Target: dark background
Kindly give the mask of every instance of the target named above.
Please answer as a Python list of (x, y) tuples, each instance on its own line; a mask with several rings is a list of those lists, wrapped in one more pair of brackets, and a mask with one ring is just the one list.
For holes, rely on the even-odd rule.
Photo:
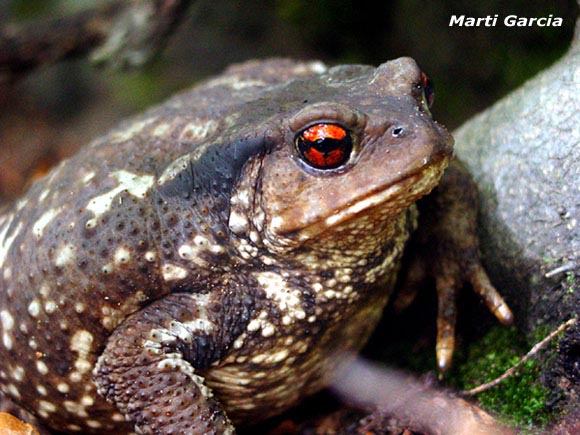
[[(536, 1), (522, 0), (437, 1), (415, 0), (399, 0), (379, 2), (366, 0), (326, 0), (311, 2), (305, 0), (269, 1), (247, 0), (238, 2), (221, 0), (199, 0), (192, 8), (155, 63), (136, 71), (118, 71), (96, 68), (84, 60), (66, 62), (59, 65), (44, 67), (14, 85), (0, 85), (0, 200), (16, 197), (34, 174), (41, 172), (123, 118), (165, 98), (173, 93), (221, 70), (231, 63), (250, 59), (276, 56), (323, 60), (329, 64), (348, 63), (376, 64), (403, 55), (414, 57), (435, 83), (436, 97), (433, 111), (436, 119), (453, 129), (473, 114), (488, 106), (561, 56), (569, 44), (578, 10), (575, 0)], [(62, 0), (29, 1), (25, 0), (0, 0), (0, 23), (45, 19), (64, 15), (95, 5), (96, 1)], [(502, 18), (512, 14), (528, 17), (556, 16), (564, 19), (563, 27), (504, 27)], [(500, 14), (496, 27), (448, 27), (452, 14), (479, 17)]]

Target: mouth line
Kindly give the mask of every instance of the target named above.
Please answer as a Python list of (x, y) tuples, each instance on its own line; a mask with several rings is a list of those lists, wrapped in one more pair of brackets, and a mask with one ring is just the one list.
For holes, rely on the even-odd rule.
[[(437, 164), (433, 164), (428, 168), (422, 167), (405, 174), (387, 185), (376, 189), (358, 199), (353, 203), (335, 212), (304, 228), (297, 233), (298, 240), (302, 242), (310, 239), (340, 225), (357, 218), (360, 215), (386, 203), (397, 196), (401, 192), (410, 186), (415, 186), (419, 180), (429, 177), (435, 177), (445, 169), (446, 165), (438, 162)], [(417, 189), (416, 193), (411, 190), (407, 193), (412, 196), (415, 196), (424, 189)], [(426, 192), (418, 196), (423, 196), (429, 192)]]

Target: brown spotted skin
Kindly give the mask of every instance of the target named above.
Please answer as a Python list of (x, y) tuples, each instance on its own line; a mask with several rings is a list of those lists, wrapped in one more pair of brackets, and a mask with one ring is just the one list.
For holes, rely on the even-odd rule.
[[(453, 139), (431, 119), (421, 85), (421, 74), (413, 60), (404, 57), (378, 67), (344, 66), (328, 70), (320, 64), (276, 60), (241, 64), (114, 129), (53, 170), (45, 179), (35, 183), (25, 196), (0, 214), (0, 381), (4, 399), (27, 409), (48, 430), (70, 433), (130, 433), (136, 429), (145, 434), (231, 433), (234, 426), (277, 414), (324, 386), (338, 361), (333, 356), (337, 350), (358, 350), (372, 331), (392, 290), (403, 248), (417, 221), (414, 201), (434, 189), (451, 155)], [(354, 138), (353, 152), (346, 164), (330, 170), (309, 167), (296, 152), (295, 139), (301, 131), (321, 121), (339, 125)]]

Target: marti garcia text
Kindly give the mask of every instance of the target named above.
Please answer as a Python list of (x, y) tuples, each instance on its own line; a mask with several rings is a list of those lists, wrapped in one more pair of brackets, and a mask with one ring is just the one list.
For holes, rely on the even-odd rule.
[(449, 26), (470, 27), (495, 27), (499, 23), (507, 27), (521, 27), (534, 26), (545, 27), (549, 26), (558, 27), (562, 25), (563, 21), (562, 17), (555, 17), (551, 14), (546, 17), (534, 17), (530, 18), (526, 17), (520, 17), (516, 15), (507, 15), (502, 21), (499, 17), (499, 13), (494, 15), (488, 15), (484, 17), (472, 17), (464, 15), (451, 15), (449, 23)]

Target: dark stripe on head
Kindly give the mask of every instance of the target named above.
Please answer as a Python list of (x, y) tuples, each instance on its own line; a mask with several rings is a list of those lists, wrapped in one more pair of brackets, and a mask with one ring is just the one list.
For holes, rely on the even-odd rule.
[(177, 173), (174, 178), (167, 181), (159, 187), (159, 191), (165, 199), (174, 201), (176, 196), (186, 200), (191, 199), (193, 200), (210, 197), (216, 200), (223, 199), (219, 212), (229, 211), (229, 200), (233, 188), (236, 183), (245, 164), (251, 157), (264, 154), (267, 150), (267, 141), (262, 137), (251, 137), (247, 138), (239, 138), (225, 144), (211, 144), (198, 159), (188, 161), (183, 170)]

